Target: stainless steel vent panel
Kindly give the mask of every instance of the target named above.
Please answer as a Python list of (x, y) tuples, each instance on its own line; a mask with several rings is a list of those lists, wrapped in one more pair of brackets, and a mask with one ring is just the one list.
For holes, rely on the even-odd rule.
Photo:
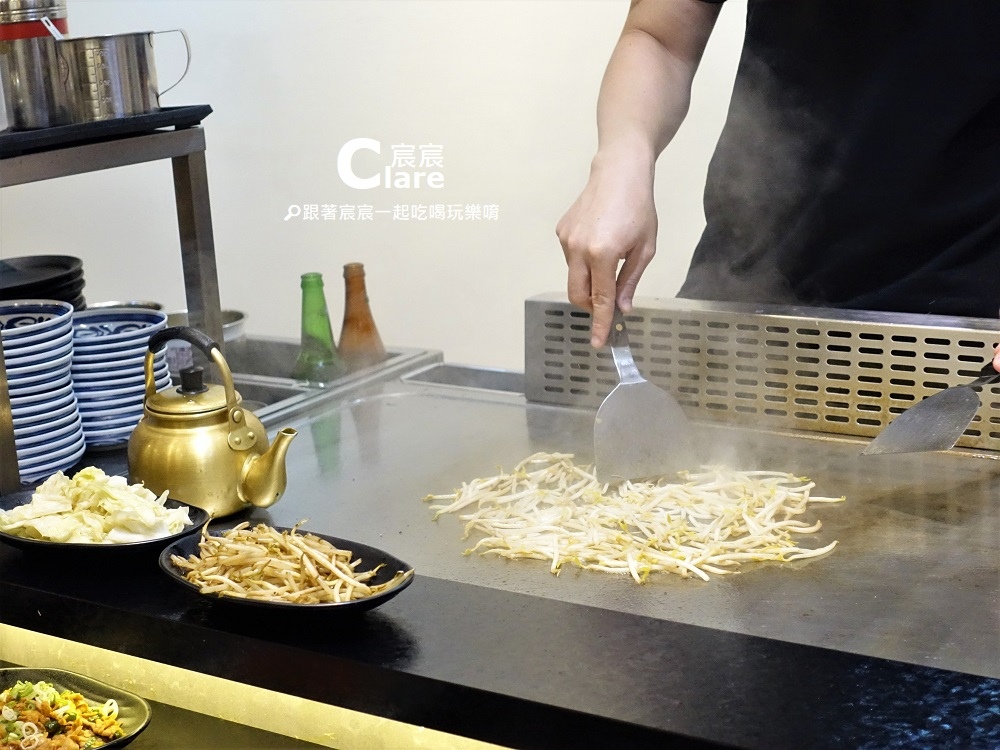
[[(974, 379), (1000, 339), (1000, 323), (991, 320), (792, 307), (643, 299), (626, 318), (633, 352), (643, 376), (674, 394), (692, 418), (774, 429), (804, 430), (871, 438), (904, 409), (943, 388)], [(609, 352), (590, 348), (590, 314), (568, 304), (561, 295), (548, 294), (526, 300), (525, 389), (529, 401), (596, 408), (618, 381)], [(983, 405), (958, 445), (989, 450), (1000, 450), (1000, 390), (994, 386), (981, 392)]]

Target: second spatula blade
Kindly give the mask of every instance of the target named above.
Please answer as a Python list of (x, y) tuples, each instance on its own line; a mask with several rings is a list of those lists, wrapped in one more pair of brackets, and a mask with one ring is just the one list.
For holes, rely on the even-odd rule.
[(955, 445), (967, 428), (981, 405), (981, 401), (974, 387), (985, 386), (1000, 379), (1000, 373), (994, 371), (991, 359), (983, 367), (978, 378), (970, 383), (947, 388), (921, 401), (900, 414), (862, 451), (862, 455), (875, 455), (949, 450)]

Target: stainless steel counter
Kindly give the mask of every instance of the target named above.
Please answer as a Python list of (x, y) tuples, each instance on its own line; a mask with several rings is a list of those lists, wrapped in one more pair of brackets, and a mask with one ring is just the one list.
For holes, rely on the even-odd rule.
[[(545, 563), (466, 556), (460, 519), (445, 515), (435, 522), (423, 496), (449, 492), (468, 479), (498, 473), (535, 451), (573, 452), (582, 463), (591, 460), (592, 410), (529, 403), (517, 392), (518, 378), (484, 372), (485, 388), (475, 388), (475, 370), (450, 373), (434, 365), (421, 376), (363, 384), (287, 422), (271, 421), (268, 429), (290, 424), (301, 431), (288, 455), (289, 485), (280, 503), (253, 516), (286, 526), (307, 519), (306, 528), (378, 546), (408, 561), (423, 575), (660, 619), (990, 677), (1000, 677), (1000, 463), (986, 455), (957, 452), (908, 456), (860, 457), (863, 440), (774, 433), (704, 424), (697, 426), (707, 462), (725, 461), (735, 468), (769, 468), (812, 477), (820, 495), (847, 495), (844, 504), (815, 506), (809, 516), (823, 520), (823, 528), (810, 543), (818, 546), (836, 539), (839, 547), (828, 557), (796, 563), (747, 565), (742, 573), (704, 582), (660, 573), (641, 586), (627, 578), (565, 567), (557, 578)], [(567, 639), (572, 639), (574, 622), (565, 622)]]
[[(593, 410), (525, 402), (521, 374), (444, 365), (425, 352), (394, 375), (375, 371), (334, 387), (272, 403), (261, 410), (269, 430), (291, 423), (301, 431), (289, 451), (288, 491), (276, 505), (220, 521), (256, 519), (287, 526), (305, 519), (307, 528), (383, 547), (417, 567), (415, 583), (379, 609), (356, 618), (244, 612), (183, 590), (158, 570), (154, 556), (136, 561), (113, 585), (81, 590), (58, 561), (38, 560), (4, 544), (0, 552), (0, 659), (37, 664), (57, 657), (63, 667), (90, 673), (99, 668), (107, 681), (123, 680), (122, 659), (163, 666), (134, 673), (132, 688), (151, 697), (158, 679), (177, 687), (176, 672), (288, 698), (286, 736), (316, 731), (328, 747), (386, 747), (385, 724), (436, 748), (444, 737), (536, 750), (668, 746), (763, 749), (956, 747), (995, 748), (1000, 739), (998, 641), (997, 460), (971, 454), (860, 458), (863, 441), (698, 425), (706, 457), (745, 467), (768, 466), (813, 476), (821, 494), (847, 494), (847, 503), (814, 509), (826, 526), (812, 542), (841, 541), (833, 555), (812, 561), (745, 568), (747, 572), (706, 582), (661, 574), (640, 587), (628, 578), (567, 568), (556, 578), (545, 563), (465, 556), (459, 518), (432, 520), (425, 494), (451, 491), (464, 480), (509, 467), (535, 450), (571, 451), (589, 460)], [(123, 457), (92, 456), (110, 471), (124, 471)], [(245, 722), (228, 708), (212, 716)], [(205, 713), (205, 705), (171, 704)], [(78, 644), (83, 657), (67, 657)]]

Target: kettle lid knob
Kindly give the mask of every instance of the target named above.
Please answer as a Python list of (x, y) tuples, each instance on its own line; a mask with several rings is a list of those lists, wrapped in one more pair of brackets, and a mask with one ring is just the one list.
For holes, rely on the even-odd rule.
[(178, 392), (187, 395), (195, 395), (208, 391), (208, 387), (204, 382), (204, 368), (200, 366), (192, 366), (184, 368), (180, 372), (180, 376), (181, 384)]

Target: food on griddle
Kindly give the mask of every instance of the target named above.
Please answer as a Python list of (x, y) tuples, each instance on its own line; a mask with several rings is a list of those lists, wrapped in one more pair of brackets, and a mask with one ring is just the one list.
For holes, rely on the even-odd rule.
[(301, 604), (337, 603), (359, 600), (391, 589), (413, 576), (413, 570), (397, 571), (392, 580), (379, 584), (368, 584), (384, 566), (380, 565), (368, 570), (358, 570), (363, 561), (350, 551), (339, 549), (326, 540), (311, 533), (298, 533), (298, 525), (289, 530), (280, 531), (262, 523), (250, 528), (248, 521), (218, 535), (208, 535), (207, 526), (202, 530), (198, 555), (171, 555), (172, 564), (185, 572), (185, 578), (199, 587), (202, 593), (264, 601), (277, 601)]
[(810, 503), (834, 503), (846, 499), (812, 496), (813, 481), (775, 471), (738, 471), (716, 468), (678, 474), (681, 481), (625, 482), (616, 488), (598, 481), (588, 466), (576, 466), (572, 454), (537, 453), (521, 461), (512, 472), (468, 482), (452, 494), (428, 495), (435, 518), (447, 513), (458, 513), (465, 526), (465, 539), (474, 534), (483, 535), (467, 553), (547, 560), (556, 575), (564, 564), (605, 572), (627, 574), (641, 584), (654, 572), (662, 571), (709, 580), (709, 574), (735, 573), (742, 564), (753, 561), (785, 562), (824, 555), (835, 549), (836, 541), (815, 549), (802, 548), (791, 535), (817, 533), (822, 524), (797, 520)]
[(37, 682), (20, 681), (0, 693), (0, 748), (16, 748), (20, 750), (88, 750), (101, 747), (107, 743), (124, 736), (124, 729), (117, 719), (119, 710), (116, 702), (112, 699), (99, 706), (90, 706), (81, 694), (66, 690), (60, 692), (50, 683), (42, 681)]
[(108, 476), (98, 467), (86, 467), (70, 478), (60, 471), (47, 478), (35, 491), (30, 502), (7, 511), (0, 510), (0, 531), (25, 538), (65, 543), (104, 544), (119, 544), (156, 539), (176, 534), (192, 523), (187, 508), (165, 508), (168, 492), (158, 496), (140, 484), (129, 485), (123, 476)]

